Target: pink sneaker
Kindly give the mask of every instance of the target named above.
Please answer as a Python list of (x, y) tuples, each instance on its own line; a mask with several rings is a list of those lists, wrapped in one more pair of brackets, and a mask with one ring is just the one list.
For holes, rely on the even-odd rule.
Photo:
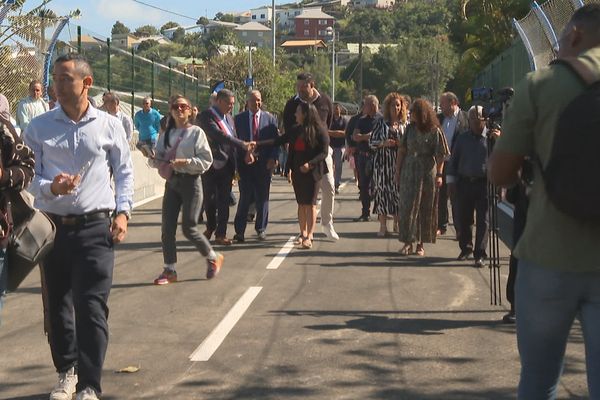
[(207, 260), (207, 266), (206, 277), (207, 279), (211, 279), (215, 277), (219, 273), (224, 261), (224, 257), (222, 253), (217, 253), (217, 258), (214, 260)]
[(174, 270), (164, 269), (162, 273), (154, 280), (154, 284), (157, 285), (165, 285), (171, 283), (177, 282), (177, 272)]

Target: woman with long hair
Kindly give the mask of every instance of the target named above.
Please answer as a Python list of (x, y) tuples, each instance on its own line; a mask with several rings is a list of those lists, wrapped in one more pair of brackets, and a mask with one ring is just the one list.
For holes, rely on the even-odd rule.
[(157, 142), (156, 155), (150, 162), (151, 166), (158, 168), (162, 176), (166, 179), (162, 207), (162, 217), (161, 236), (164, 265), (163, 271), (153, 282), (157, 285), (163, 285), (177, 281), (176, 262), (177, 262), (176, 235), (179, 214), (182, 213), (182, 228), (184, 236), (190, 241), (207, 260), (206, 278), (210, 279), (218, 274), (224, 259), (223, 255), (214, 251), (208, 240), (196, 226), (203, 200), (201, 174), (209, 169), (213, 160), (205, 132), (199, 127), (190, 123), (191, 110), (192, 106), (189, 100), (179, 94), (170, 98), (170, 112), (165, 131)]
[(440, 128), (438, 119), (430, 103), (423, 99), (417, 99), (411, 107), (411, 121), (399, 145), (395, 176), (400, 188), (399, 215), (399, 240), (405, 244), (399, 252), (404, 255), (412, 254), (413, 244), (417, 243), (416, 254), (421, 256), (425, 254), (423, 243), (435, 243), (437, 223), (437, 189), (442, 185), (442, 171), (445, 157), (449, 154), (448, 146), (444, 135)]
[(380, 223), (380, 229), (377, 236), (382, 237), (387, 236), (387, 216), (393, 216), (394, 226), (394, 231), (397, 231), (399, 192), (394, 177), (396, 166), (398, 145), (407, 125), (407, 107), (404, 98), (394, 91), (386, 96), (383, 107), (384, 118), (376, 123), (370, 140), (370, 144), (373, 151), (373, 166), (371, 191), (373, 196), (373, 213), (377, 215)]
[(257, 145), (280, 145), (289, 142), (289, 150), (287, 163), (291, 171), (291, 178), (298, 207), (298, 218), (301, 233), (297, 243), (306, 249), (311, 249), (317, 213), (316, 207), (319, 181), (328, 171), (325, 161), (329, 146), (329, 137), (327, 129), (322, 123), (317, 110), (313, 104), (301, 102), (295, 111), (296, 124), (292, 130), (277, 138), (258, 142)]

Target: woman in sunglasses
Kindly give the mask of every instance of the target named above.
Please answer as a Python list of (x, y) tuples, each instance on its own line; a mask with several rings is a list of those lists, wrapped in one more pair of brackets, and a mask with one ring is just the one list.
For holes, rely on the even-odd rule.
[(182, 230), (185, 237), (195, 245), (198, 250), (207, 260), (206, 278), (211, 279), (217, 275), (223, 263), (223, 255), (214, 251), (206, 237), (197, 229), (197, 223), (203, 200), (203, 193), (200, 175), (209, 169), (213, 160), (205, 132), (201, 128), (190, 123), (191, 109), (191, 101), (180, 95), (174, 95), (170, 100), (170, 114), (165, 131), (159, 138), (156, 149), (156, 155), (150, 162), (152, 166), (158, 168), (160, 173), (166, 180), (162, 206), (162, 220), (161, 235), (164, 264), (163, 272), (154, 280), (154, 284), (163, 285), (177, 281), (176, 264), (177, 260), (176, 245), (176, 233), (179, 213), (182, 212)]

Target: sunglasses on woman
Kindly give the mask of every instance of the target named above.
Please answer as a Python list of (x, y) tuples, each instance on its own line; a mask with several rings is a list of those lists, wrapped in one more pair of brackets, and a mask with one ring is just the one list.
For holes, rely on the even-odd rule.
[(172, 110), (176, 110), (185, 111), (191, 108), (188, 104), (182, 103), (178, 104), (173, 104), (171, 107)]

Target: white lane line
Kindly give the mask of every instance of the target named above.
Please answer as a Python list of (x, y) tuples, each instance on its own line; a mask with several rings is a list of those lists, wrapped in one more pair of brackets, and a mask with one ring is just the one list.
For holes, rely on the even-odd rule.
[(509, 206), (503, 202), (499, 202), (501, 203), (498, 203), (498, 208), (506, 214), (511, 218), (514, 218), (514, 209)]
[(189, 357), (190, 361), (197, 362), (208, 361), (216, 351), (246, 311), (262, 289), (262, 287), (250, 287), (229, 311), (221, 321), (206, 338), (195, 350)]
[(286, 243), (280, 250), (277, 255), (273, 258), (267, 266), (266, 269), (270, 269), (273, 270), (278, 269), (281, 264), (289, 253), (290, 253), (294, 246), (294, 242), (295, 236), (291, 236)]

